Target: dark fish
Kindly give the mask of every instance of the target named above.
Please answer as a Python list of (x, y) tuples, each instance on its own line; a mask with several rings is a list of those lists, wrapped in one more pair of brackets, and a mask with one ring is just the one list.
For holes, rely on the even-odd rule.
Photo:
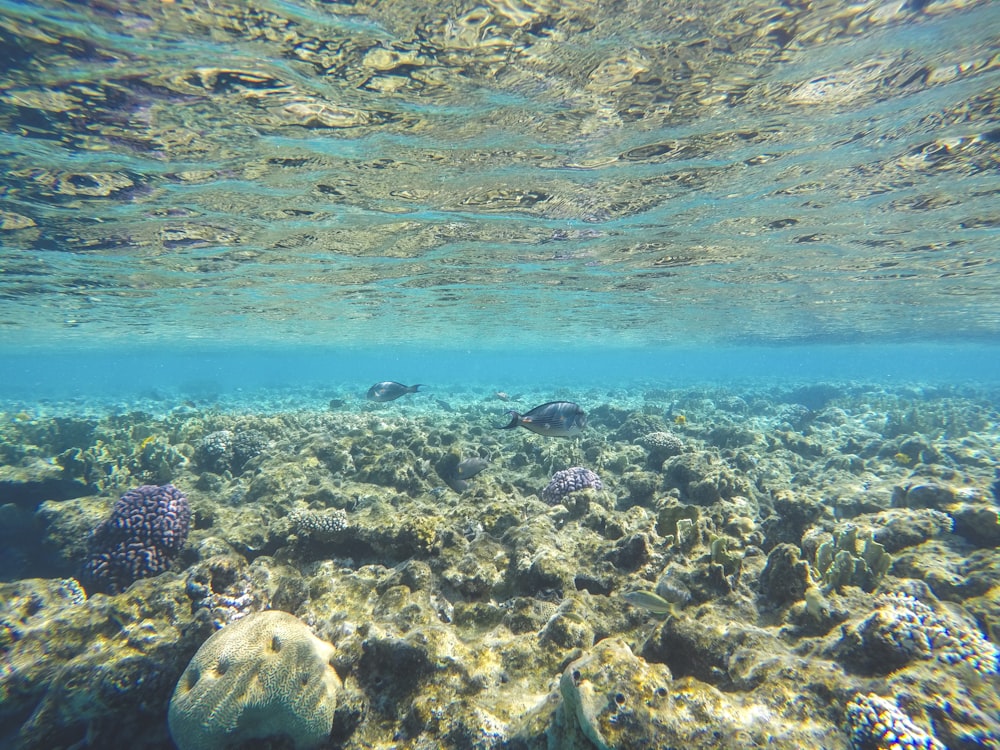
[(408, 386), (390, 380), (374, 384), (367, 392), (366, 396), (368, 400), (379, 402), (387, 402), (392, 401), (408, 393), (416, 393), (423, 384), (417, 384), (412, 386)]
[(458, 464), (453, 472), (453, 476), (459, 479), (468, 479), (474, 477), (485, 469), (489, 464), (489, 460), (479, 457), (464, 459)]
[(499, 428), (504, 429), (510, 429), (520, 426), (539, 435), (558, 437), (569, 437), (579, 434), (586, 426), (586, 415), (584, 411), (579, 405), (572, 402), (558, 401), (544, 404), (534, 408), (522, 415), (512, 410), (505, 413), (512, 416), (510, 423)]
[(456, 466), (448, 476), (443, 478), (450, 488), (459, 493), (464, 492), (470, 486), (467, 480), (475, 476), (481, 472), (489, 465), (489, 460), (478, 457), (463, 460)]

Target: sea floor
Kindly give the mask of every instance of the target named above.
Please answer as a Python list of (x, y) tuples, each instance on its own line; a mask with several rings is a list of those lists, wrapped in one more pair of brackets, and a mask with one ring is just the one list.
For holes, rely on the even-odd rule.
[[(1000, 748), (1000, 553), (997, 388), (881, 385), (854, 382), (771, 386), (640, 387), (575, 391), (590, 423), (578, 438), (546, 438), (523, 429), (501, 430), (507, 408), (521, 410), (567, 395), (529, 389), (508, 394), (465, 386), (375, 405), (349, 387), (231, 394), (149, 393), (140, 399), (3, 404), (0, 429), (0, 746), (21, 748), (173, 748), (215, 747), (223, 725), (248, 748), (314, 745), (316, 722), (327, 748), (896, 748)], [(290, 612), (312, 647), (285, 651), (298, 688), (272, 679), (254, 643), (236, 643), (247, 662), (229, 672), (199, 649), (216, 632), (251, 639), (233, 626), (266, 610)], [(112, 515), (119, 498), (140, 486), (169, 484), (185, 497), (192, 519), (161, 503), (137, 521)], [(200, 669), (226, 685), (202, 720), (180, 702)], [(263, 692), (270, 702), (267, 733), (250, 717)], [(129, 563), (114, 569), (117, 538)], [(335, 674), (317, 677), (316, 653)]]

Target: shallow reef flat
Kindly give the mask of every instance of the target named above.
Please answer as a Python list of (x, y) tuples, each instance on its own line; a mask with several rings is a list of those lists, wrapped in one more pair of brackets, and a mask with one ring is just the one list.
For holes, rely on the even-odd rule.
[[(583, 389), (572, 394), (440, 387), (386, 404), (369, 403), (347, 388), (220, 399), (155, 396), (130, 404), (17, 404), (0, 416), (0, 745), (14, 748), (217, 748), (227, 735), (250, 747), (547, 749), (638, 748), (1000, 748), (1000, 537), (997, 388), (814, 384)], [(578, 438), (546, 438), (521, 429), (499, 430), (504, 414), (568, 395), (587, 411), (588, 426)], [(270, 707), (269, 738), (254, 735), (251, 703)], [(198, 689), (222, 685), (202, 719)], [(258, 612), (286, 611), (271, 632)]]

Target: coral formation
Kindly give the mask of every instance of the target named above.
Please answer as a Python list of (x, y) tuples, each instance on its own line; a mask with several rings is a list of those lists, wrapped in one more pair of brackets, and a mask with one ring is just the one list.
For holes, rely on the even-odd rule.
[(294, 532), (301, 535), (315, 535), (323, 537), (327, 537), (338, 532), (342, 531), (348, 527), (348, 517), (345, 510), (337, 508), (320, 511), (296, 510), (291, 512), (288, 517)]
[(204, 436), (197, 445), (195, 452), (195, 460), (202, 469), (218, 474), (229, 471), (235, 474), (240, 473), (248, 462), (262, 453), (269, 443), (268, 438), (262, 431), (254, 429), (236, 430), (223, 429), (212, 432)]
[(998, 668), (998, 648), (985, 639), (977, 629), (944, 612), (938, 612), (909, 594), (889, 593), (878, 596), (876, 610), (859, 624), (844, 633), (843, 640), (849, 651), (848, 658), (854, 661), (863, 661), (869, 668), (879, 672), (896, 670), (914, 659), (937, 659), (946, 664), (964, 663), (983, 675), (995, 673)]
[(82, 577), (86, 585), (96, 590), (116, 592), (122, 591), (136, 580), (157, 575), (168, 569), (186, 541), (191, 524), (191, 511), (186, 496), (172, 484), (162, 486), (146, 485), (127, 491), (115, 504), (110, 517), (93, 530), (90, 540), (90, 558), (85, 564)]
[(892, 558), (879, 543), (870, 536), (862, 543), (858, 538), (857, 526), (849, 525), (831, 539), (822, 543), (817, 547), (815, 559), (815, 569), (826, 590), (838, 590), (845, 586), (857, 586), (866, 591), (872, 591), (891, 566)]
[(247, 615), (259, 601), (253, 590), (253, 584), (245, 569), (242, 558), (236, 555), (224, 553), (208, 557), (190, 568), (186, 580), (185, 591), (192, 601), (192, 611), (197, 616), (204, 611), (217, 629)]
[(945, 750), (944, 745), (931, 735), (917, 726), (908, 716), (901, 711), (896, 703), (872, 693), (866, 694), (858, 694), (853, 697), (846, 707), (845, 716), (849, 729), (852, 750)]
[(638, 438), (634, 441), (648, 450), (647, 460), (650, 467), (659, 470), (667, 458), (680, 454), (683, 449), (683, 442), (678, 436), (671, 432), (659, 431), (653, 431)]
[(233, 448), (234, 434), (231, 430), (218, 430), (205, 435), (197, 445), (195, 455), (195, 459), (198, 465), (203, 469), (217, 474), (221, 474), (231, 469), (234, 452)]
[(589, 469), (577, 466), (556, 472), (551, 478), (549, 483), (543, 490), (541, 496), (546, 503), (552, 505), (562, 502), (567, 495), (586, 489), (603, 490), (603, 483), (597, 474)]
[(169, 706), (168, 720), (171, 735), (180, 750), (205, 750), (270, 738), (285, 738), (295, 750), (315, 748), (331, 734), (341, 681), (331, 664), (335, 648), (314, 635), (305, 623), (288, 613), (270, 610), (248, 616), (216, 632), (199, 649), (181, 676)]

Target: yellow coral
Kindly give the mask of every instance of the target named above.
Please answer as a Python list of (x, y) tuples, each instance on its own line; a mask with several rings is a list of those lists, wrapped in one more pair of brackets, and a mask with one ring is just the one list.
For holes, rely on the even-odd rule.
[(286, 612), (269, 610), (250, 615), (219, 630), (203, 643), (180, 678), (168, 708), (168, 724), (171, 736), (180, 750), (209, 750), (284, 735), (292, 748), (313, 748), (324, 742), (332, 729), (341, 681), (331, 664), (335, 648), (315, 636), (304, 622)]

